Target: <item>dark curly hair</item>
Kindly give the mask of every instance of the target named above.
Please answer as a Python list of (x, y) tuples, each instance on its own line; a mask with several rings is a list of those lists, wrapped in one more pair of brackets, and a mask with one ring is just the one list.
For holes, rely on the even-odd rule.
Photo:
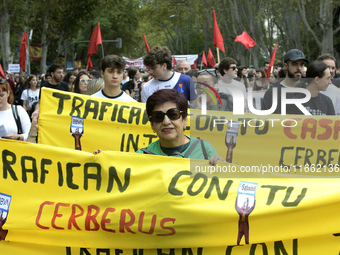
[(145, 66), (153, 67), (157, 65), (158, 64), (163, 65), (164, 63), (167, 65), (167, 69), (170, 70), (172, 69), (172, 57), (171, 52), (166, 46), (160, 47), (159, 48), (158, 46), (151, 49), (144, 58), (143, 62)]
[(106, 68), (111, 68), (118, 69), (123, 71), (125, 69), (126, 65), (126, 61), (122, 58), (116, 55), (106, 55), (102, 61), (102, 69), (101, 69), (104, 73)]

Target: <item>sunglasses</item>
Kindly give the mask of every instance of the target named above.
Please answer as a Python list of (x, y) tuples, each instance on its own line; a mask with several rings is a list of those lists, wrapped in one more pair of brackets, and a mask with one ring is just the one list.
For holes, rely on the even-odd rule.
[(182, 112), (184, 111), (181, 111), (177, 108), (172, 108), (168, 109), (166, 113), (165, 113), (161, 111), (154, 111), (150, 117), (149, 115), (149, 119), (151, 122), (158, 123), (162, 122), (164, 119), (165, 115), (167, 115), (170, 120), (176, 120), (180, 118)]
[(92, 81), (92, 79), (84, 80), (86, 79), (80, 79), (81, 84), (82, 83), (86, 83), (87, 82), (88, 83)]
[(229, 69), (236, 70), (237, 68), (237, 66), (232, 66), (234, 67), (230, 67)]

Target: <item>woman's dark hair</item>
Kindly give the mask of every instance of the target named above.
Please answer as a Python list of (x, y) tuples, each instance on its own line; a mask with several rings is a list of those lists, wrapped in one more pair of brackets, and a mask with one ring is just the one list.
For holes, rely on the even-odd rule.
[(70, 72), (67, 72), (63, 79), (64, 82), (69, 83), (69, 80), (72, 75), (76, 76), (75, 75), (73, 71), (68, 71)]
[(239, 66), (238, 69), (237, 76), (240, 78), (244, 78), (246, 77), (242, 75), (242, 72), (244, 68), (245, 70), (246, 66)]
[(130, 68), (128, 71), (128, 77), (131, 79), (133, 79), (136, 74), (139, 70), (136, 68)]
[(128, 81), (129, 87), (129, 91), (131, 94), (131, 92), (134, 87), (134, 77), (139, 70), (136, 68), (130, 68), (128, 71), (129, 83)]
[(15, 82), (18, 78), (20, 80), (16, 83), (22, 84), (23, 81), (21, 76), (16, 76), (15, 78)]
[(0, 92), (5, 92), (9, 93), (9, 96), (7, 101), (10, 105), (11, 104), (14, 102), (14, 96), (9, 84), (8, 81), (6, 81), (2, 84), (0, 84)]
[(330, 67), (322, 61), (313, 61), (308, 65), (306, 74), (306, 78), (313, 78), (317, 77), (322, 78), (325, 74), (325, 70)]
[[(30, 83), (34, 77), (37, 77), (34, 75), (30, 75), (27, 80), (28, 86), (29, 89), (30, 87)], [(37, 82), (36, 87), (37, 88), (39, 88), (39, 84)]]
[(173, 89), (161, 89), (152, 94), (147, 100), (146, 105), (146, 109), (148, 116), (151, 116), (155, 106), (160, 105), (166, 102), (172, 102), (176, 104), (177, 108), (181, 111), (183, 111), (182, 115), (182, 119), (183, 118), (187, 117), (188, 101), (185, 96), (181, 93), (180, 93)]
[(81, 76), (83, 75), (87, 75), (89, 78), (89, 74), (88, 73), (84, 71), (80, 71), (77, 75), (75, 80), (74, 83), (74, 92), (76, 93), (80, 93), (79, 85), (80, 79)]
[(256, 72), (260, 72), (262, 76), (261, 78), (266, 78), (266, 75), (264, 70), (260, 68), (255, 70)]

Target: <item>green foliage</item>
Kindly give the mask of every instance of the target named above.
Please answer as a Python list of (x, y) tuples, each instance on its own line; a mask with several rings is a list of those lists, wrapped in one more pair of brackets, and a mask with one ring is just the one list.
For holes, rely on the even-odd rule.
[[(142, 34), (146, 35), (150, 47), (167, 45), (174, 54), (201, 54), (203, 50), (207, 53), (209, 47), (216, 53), (213, 43), (213, 10), (215, 10), (218, 24), (224, 40), (226, 53), (221, 53), (222, 57), (230, 56), (247, 65), (253, 64), (254, 58), (253, 51), (257, 56), (257, 60), (260, 65), (268, 58), (274, 49), (274, 45), (278, 44), (278, 48), (276, 62), (282, 62), (284, 53), (292, 48), (301, 48), (309, 58), (314, 60), (320, 52), (320, 48), (302, 21), (302, 16), (297, 7), (299, 3), (305, 9), (307, 22), (320, 41), (323, 33), (320, 17), (324, 0), (288, 0), (284, 2), (275, 0), (144, 0), (130, 0), (126, 1), (112, 0), (79, 0), (75, 1), (63, 0), (12, 0), (9, 7), (11, 35), (11, 48), (14, 53), (14, 46), (20, 44), (23, 31), (34, 29), (33, 38), (31, 44), (41, 43), (41, 37), (45, 14), (48, 18), (48, 26), (47, 37), (49, 44), (47, 60), (53, 63), (58, 53), (59, 44), (61, 49), (70, 42), (89, 40), (95, 25), (100, 21), (103, 40), (114, 40), (121, 37), (124, 46), (120, 49), (116, 48), (116, 43), (103, 42), (105, 55), (115, 54), (132, 58), (137, 58), (147, 54)], [(263, 50), (265, 55), (256, 47), (248, 52), (243, 45), (234, 41), (237, 35), (241, 34), (245, 29)], [(340, 9), (340, 0), (333, 0), (333, 29), (338, 33)], [(88, 43), (79, 43), (73, 48), (85, 66)], [(100, 69), (102, 54), (101, 46), (99, 46), (96, 54), (91, 57), (95, 69)], [(340, 38), (335, 35), (334, 40), (335, 56), (340, 52)], [(70, 46), (67, 57), (70, 61), (72, 57)], [(35, 62), (32, 66), (40, 67)]]

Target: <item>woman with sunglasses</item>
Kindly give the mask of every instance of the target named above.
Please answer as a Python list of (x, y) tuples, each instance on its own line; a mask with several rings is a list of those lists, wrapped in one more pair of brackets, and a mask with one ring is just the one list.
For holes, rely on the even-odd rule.
[(210, 164), (215, 165), (217, 160), (224, 161), (209, 142), (200, 140), (183, 134), (187, 124), (187, 117), (188, 101), (183, 94), (171, 89), (163, 89), (156, 92), (149, 97), (146, 103), (146, 109), (152, 129), (160, 139), (150, 144), (145, 148), (136, 152), (138, 153), (153, 154), (157, 155), (178, 157), (196, 159), (208, 159)]
[(30, 119), (25, 109), (21, 106), (16, 106), (12, 105), (14, 98), (13, 93), (8, 82), (4, 79), (0, 79), (0, 128), (2, 133), (1, 138), (16, 140), (26, 141), (27, 139), (31, 123), (30, 124)]
[(74, 92), (77, 93), (86, 95), (87, 89), (87, 85), (91, 80), (88, 73), (84, 71), (82, 71), (78, 73), (74, 82)]

